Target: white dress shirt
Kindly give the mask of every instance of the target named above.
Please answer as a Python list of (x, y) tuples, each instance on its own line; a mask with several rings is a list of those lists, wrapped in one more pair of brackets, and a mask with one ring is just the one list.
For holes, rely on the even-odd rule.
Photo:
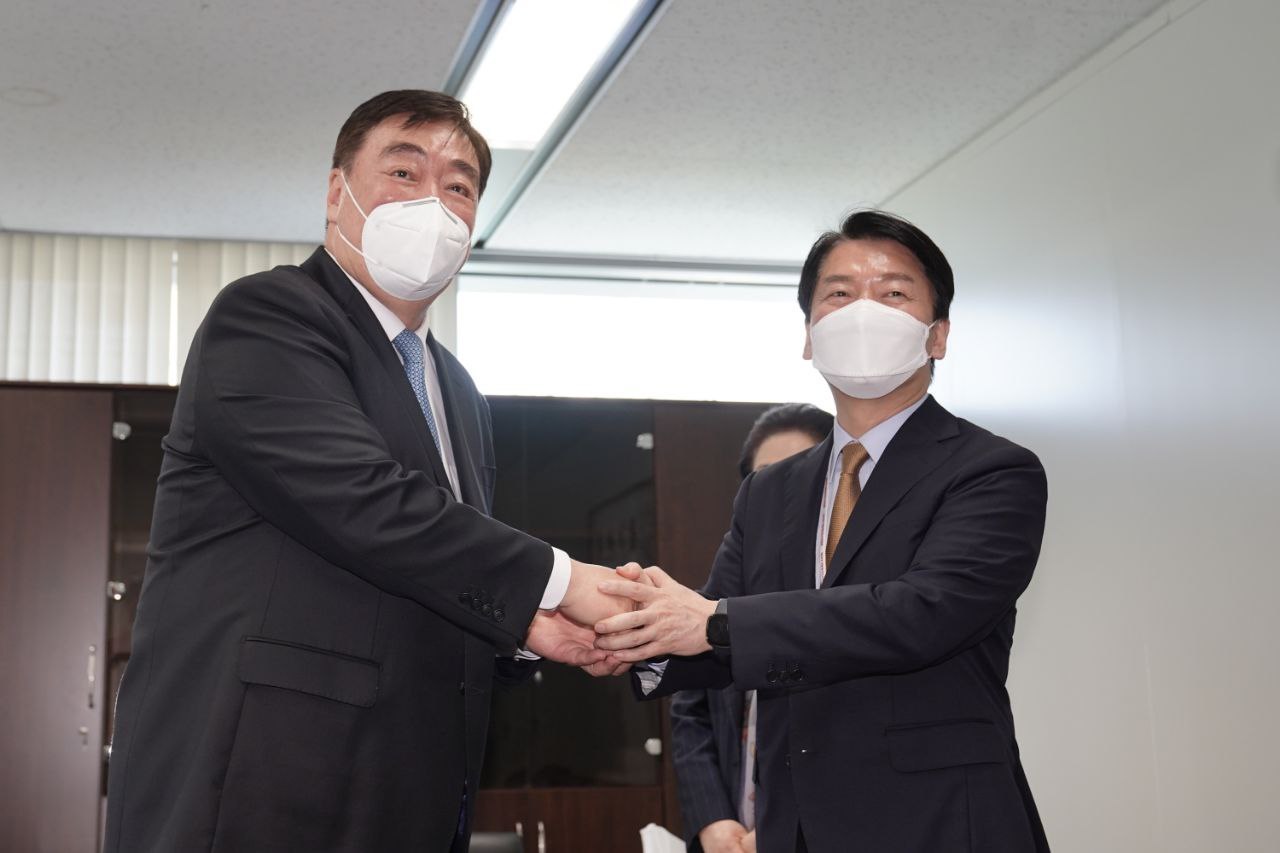
[[(424, 382), (430, 407), (440, 439), (440, 450), (451, 490), (456, 499), (461, 495), (456, 462), (453, 451), (436, 365), (426, 344), (429, 329), (425, 320), (419, 328), (412, 330), (422, 341), (424, 348)], [(570, 559), (565, 551), (553, 547), (553, 565), (551, 574), (539, 605), (540, 609), (553, 609), (561, 603), (567, 591), (571, 574)], [(357, 280), (347, 272), (350, 281), (367, 303), (391, 342), (406, 328), (390, 308), (381, 302)], [(336, 265), (338, 260), (329, 252)], [(403, 365), (403, 357), (397, 356)]]

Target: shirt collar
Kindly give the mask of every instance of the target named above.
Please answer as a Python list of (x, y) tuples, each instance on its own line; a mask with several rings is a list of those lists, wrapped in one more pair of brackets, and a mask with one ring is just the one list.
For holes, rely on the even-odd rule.
[(864, 446), (873, 465), (878, 462), (890, 442), (909, 417), (916, 412), (928, 397), (927, 393), (913, 404), (873, 427), (859, 438), (853, 437), (836, 421), (834, 426), (832, 452), (830, 466), (837, 467), (841, 451), (850, 441), (857, 441)]
[[(324, 249), (348, 278), (368, 304), (374, 315), (383, 329), (389, 340), (393, 340), (406, 328), (390, 308), (381, 302), (366, 288), (340, 265), (328, 248)], [(428, 323), (424, 321), (415, 332), (422, 341), (425, 348), (427, 336), (429, 332)]]

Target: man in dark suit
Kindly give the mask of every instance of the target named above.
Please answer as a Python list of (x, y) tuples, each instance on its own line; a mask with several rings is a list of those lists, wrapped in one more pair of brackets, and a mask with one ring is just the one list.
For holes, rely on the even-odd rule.
[(563, 552), (488, 517), (495, 478), (488, 406), (460, 364), (430, 336), (426, 310), (461, 267), (491, 161), (487, 146), (454, 98), (427, 91), (385, 92), (357, 108), (339, 132), (329, 180), (325, 245), (300, 267), (281, 267), (233, 283), (219, 295), (194, 339), (185, 367), (159, 481), (147, 572), (133, 635), (132, 657), (120, 690), (111, 764), (105, 849), (110, 853), (193, 851), (439, 851), (465, 849), (495, 679), (519, 679), (532, 665), (515, 658), (519, 646), (602, 674), (614, 667), (590, 646), (594, 634), (569, 620), (590, 621), (632, 606), (595, 589), (610, 571), (571, 560)]
[[(678, 792), (689, 853), (755, 853), (754, 765), (757, 707), (755, 690), (744, 692), (732, 686), (719, 689), (696, 689), (681, 691), (671, 699), (672, 759), (678, 783)], [(791, 403), (770, 407), (755, 420), (744, 441), (738, 469), (742, 477), (815, 446), (831, 432), (833, 415), (807, 403)]]
[(1006, 682), (1017, 598), (1031, 581), (1045, 522), (1046, 482), (1035, 455), (946, 411), (927, 394), (933, 360), (945, 356), (953, 278), (947, 259), (925, 234), (903, 220), (875, 211), (860, 211), (817, 241), (802, 270), (799, 300), (806, 317), (806, 351), (832, 387), (838, 416), (832, 437), (812, 450), (748, 476), (736, 497), (732, 525), (715, 560), (704, 598), (654, 569), (644, 570), (654, 587), (617, 579), (601, 584), (603, 590), (632, 596), (644, 609), (601, 620), (597, 645), (630, 662), (674, 655), (635, 677), (642, 692), (655, 696), (694, 686), (734, 685), (759, 691), (757, 806), (759, 848), (766, 851), (945, 853), (952, 851), (1044, 851), (1048, 846), (1019, 758)]

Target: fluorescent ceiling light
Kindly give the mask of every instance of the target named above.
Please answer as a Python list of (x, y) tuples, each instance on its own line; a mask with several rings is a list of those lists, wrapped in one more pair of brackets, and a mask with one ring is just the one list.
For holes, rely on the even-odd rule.
[(459, 97), (469, 107), (473, 123), (493, 148), (533, 150), (591, 69), (612, 44), (638, 5), (638, 0), (511, 0)]

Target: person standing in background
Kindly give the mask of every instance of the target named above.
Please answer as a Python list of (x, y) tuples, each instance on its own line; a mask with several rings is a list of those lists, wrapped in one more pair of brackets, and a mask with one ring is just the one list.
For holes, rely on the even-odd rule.
[[(684, 690), (672, 697), (672, 751), (689, 853), (751, 853), (755, 852), (754, 773), (756, 718), (756, 692), (729, 688)], [(809, 404), (791, 403), (769, 408), (757, 418), (745, 439), (738, 470), (742, 477), (808, 449), (824, 440), (832, 432), (833, 415)]]

